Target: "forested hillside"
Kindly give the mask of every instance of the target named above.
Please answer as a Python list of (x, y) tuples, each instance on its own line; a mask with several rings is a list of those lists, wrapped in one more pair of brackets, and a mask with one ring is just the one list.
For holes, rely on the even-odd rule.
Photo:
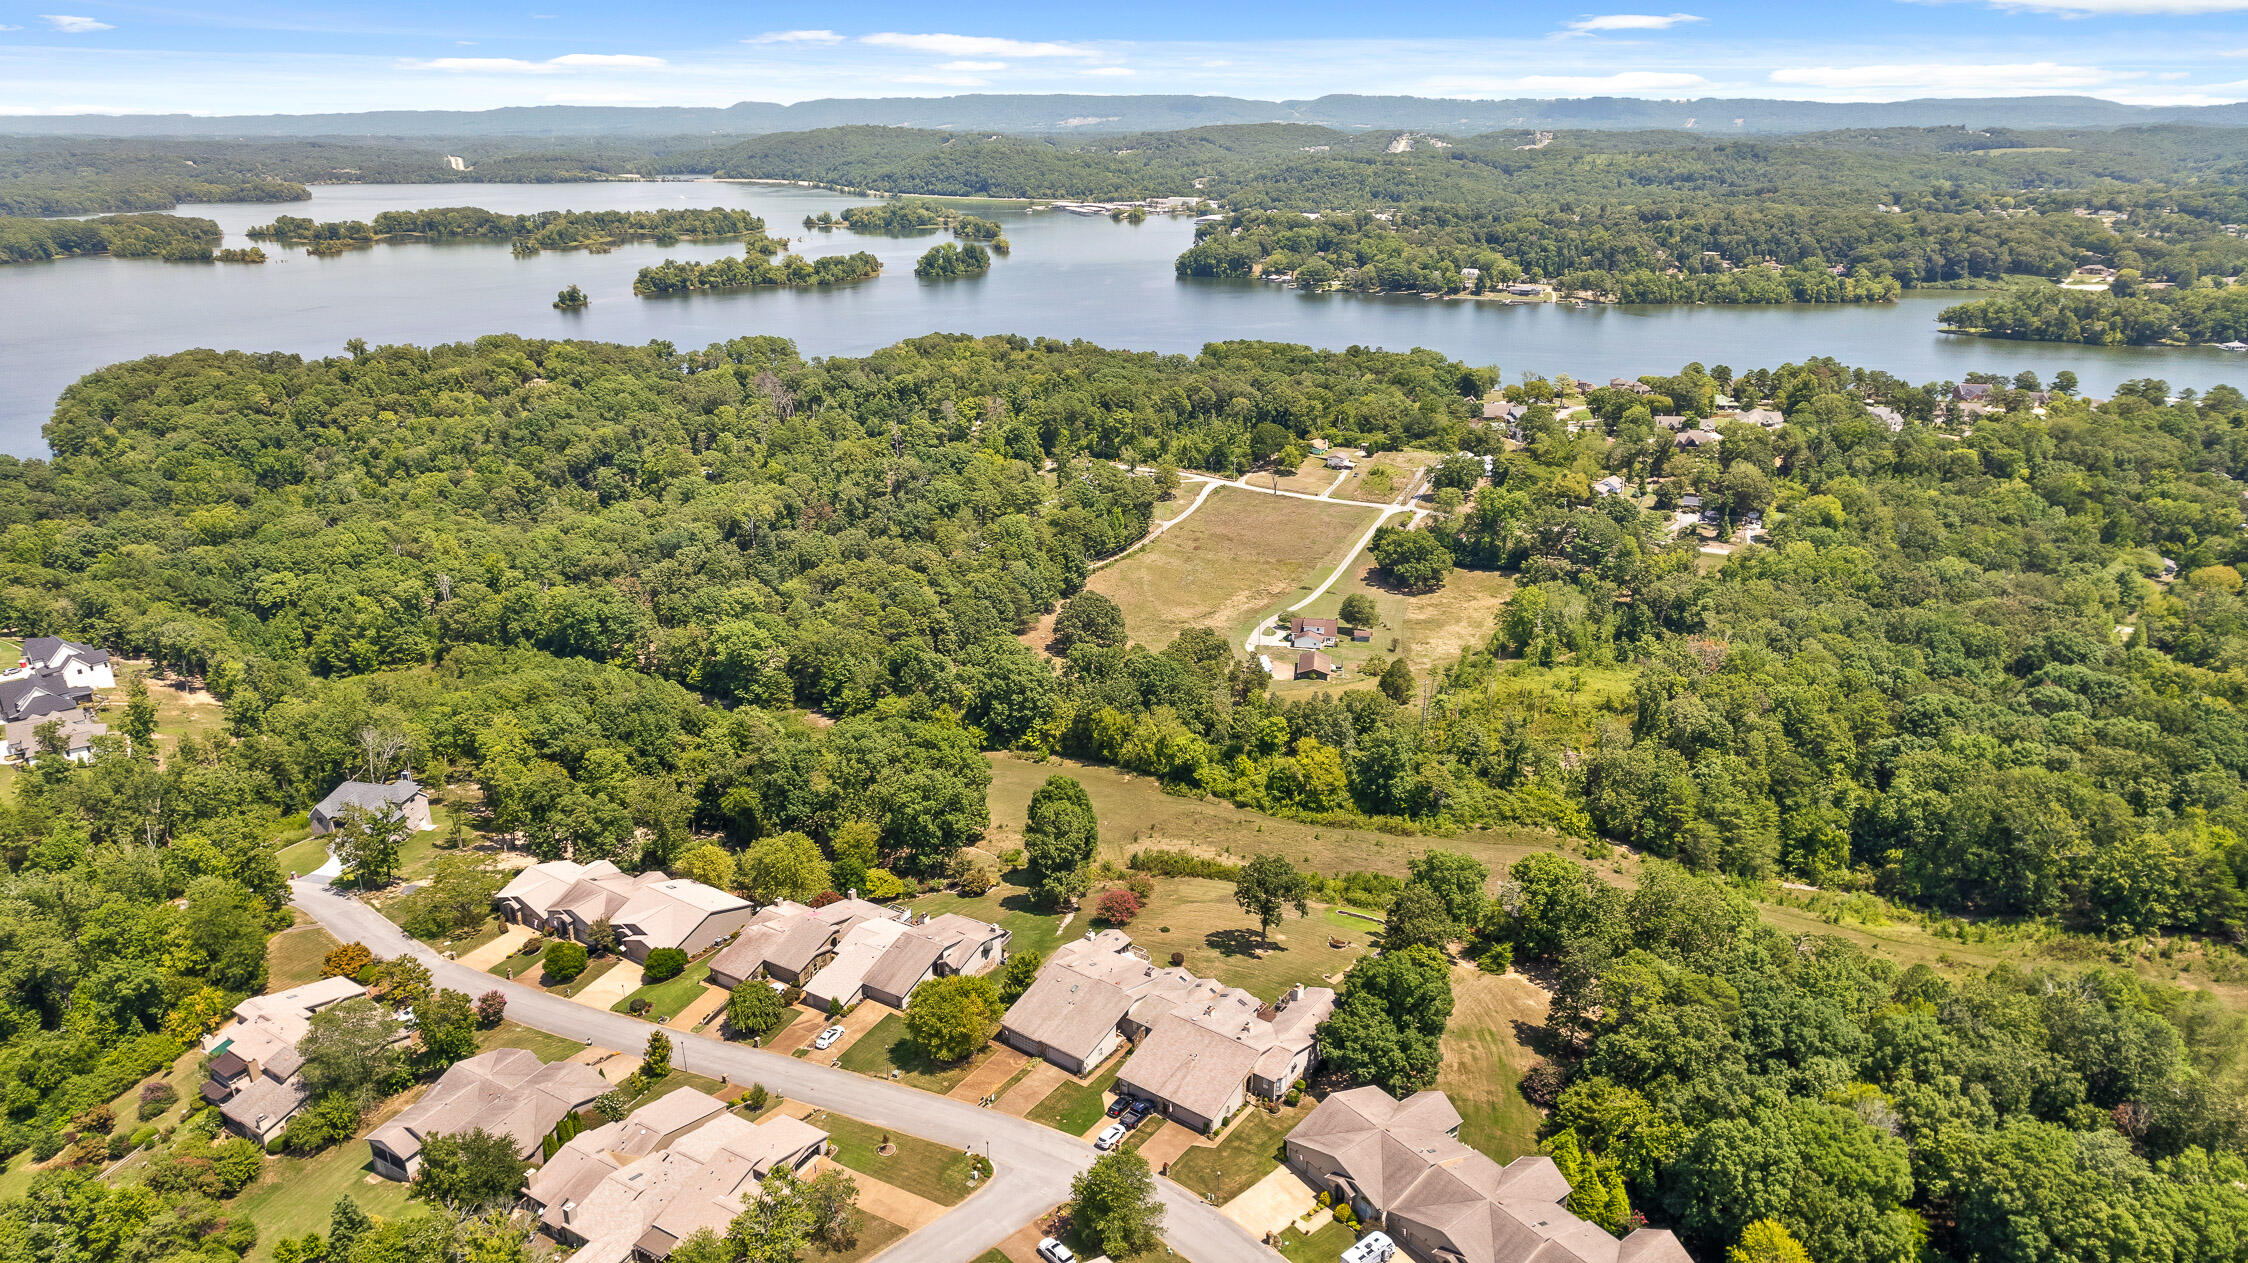
[[(1470, 423), (1496, 375), (1435, 356), (1220, 343), (1189, 359), (1018, 338), (925, 337), (863, 357), (806, 362), (784, 340), (749, 337), (694, 352), (491, 336), (472, 345), (363, 347), (329, 360), (201, 351), (114, 366), (72, 387), (49, 429), (53, 460), (0, 463), (0, 602), (8, 619), (200, 673), (225, 703), (225, 731), (158, 767), (113, 743), (86, 769), (43, 756), (0, 821), (11, 864), (0, 907), (17, 944), (0, 987), (7, 1144), (54, 1152), (69, 1118), (177, 1055), (200, 1020), (260, 981), (256, 942), (280, 898), (266, 832), (366, 758), (367, 734), (395, 737), (424, 781), (476, 783), (492, 824), (537, 854), (667, 866), (700, 829), (735, 847), (785, 831), (875, 839), (876, 860), (904, 875), (938, 875), (988, 824), (986, 749), (1067, 752), (1283, 816), (1441, 832), (1492, 823), (1542, 827), (1598, 855), (1613, 840), (1654, 858), (1627, 895), (1552, 853), (1516, 865), (1482, 934), (1552, 971), (1556, 1066), (1529, 1080), (1592, 1172), (1714, 1256), (1760, 1218), (1784, 1223), (1824, 1261), (2110, 1259), (2149, 1263), (2235, 1262), (2247, 1223), (2240, 1019), (2211, 1000), (2098, 969), (1950, 979), (1760, 925), (1739, 892), (1783, 876), (1976, 918), (2035, 919), (2109, 937), (2201, 935), (2216, 976), (2238, 980), (2248, 862), (2248, 608), (2241, 603), (2248, 399), (2228, 388), (2174, 402), (2153, 382), (2099, 404), (1998, 382), (1971, 419), (1947, 393), (1824, 362), (1740, 372), (1696, 365), (1585, 395), (1590, 428), (1563, 426), (1545, 381), (1517, 385), (1519, 448)], [(1140, 539), (1181, 464), (1234, 472), (1310, 436), (1353, 445), (1490, 452), (1496, 477), (1447, 461), (1436, 521), (1373, 546), (1400, 586), (1438, 586), (1451, 566), (1505, 569), (1516, 585), (1499, 622), (1456, 662), (1428, 662), (1425, 706), (1365, 687), (1286, 700), (1215, 630), (1132, 646), (1082, 590), (1092, 564)], [(1610, 472), (1668, 504), (1699, 493), (1723, 522), (1768, 516), (1767, 539), (1712, 560), (1663, 513), (1587, 489)], [(1654, 415), (1710, 416), (1724, 394), (1783, 414), (1777, 428), (1719, 419), (1722, 447), (1681, 448)], [(0, 1246), (110, 1222), (35, 1201), (0, 1207)], [(152, 1233), (214, 1212), (189, 1192), (175, 1214), (135, 1209)], [(1059, 606), (1060, 662), (1021, 639)]]

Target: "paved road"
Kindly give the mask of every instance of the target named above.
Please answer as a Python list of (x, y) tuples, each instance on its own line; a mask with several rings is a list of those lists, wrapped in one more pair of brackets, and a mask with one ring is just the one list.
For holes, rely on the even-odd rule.
[[(1069, 1181), (1097, 1156), (1089, 1144), (1046, 1127), (948, 1098), (799, 1059), (675, 1031), (673, 1065), (710, 1077), (763, 1084), (783, 1095), (894, 1130), (989, 1154), (996, 1171), (984, 1188), (931, 1224), (877, 1257), (877, 1263), (968, 1263), (1068, 1195)], [(434, 983), (475, 995), (497, 988), (508, 996), (508, 1018), (545, 1032), (627, 1052), (639, 1051), (653, 1025), (631, 1017), (585, 1006), (461, 966), (412, 941), (371, 907), (330, 890), (325, 883), (301, 879), (290, 883), (294, 903), (342, 941), (359, 941), (384, 958), (409, 952), (430, 966)], [(1157, 1179), (1158, 1190), (1168, 1209), (1166, 1237), (1180, 1254), (1198, 1263), (1275, 1263), (1279, 1256), (1213, 1207), (1168, 1180)]]

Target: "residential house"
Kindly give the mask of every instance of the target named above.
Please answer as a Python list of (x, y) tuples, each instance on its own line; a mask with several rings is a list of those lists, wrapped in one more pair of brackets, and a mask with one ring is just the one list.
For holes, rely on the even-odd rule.
[(1336, 668), (1328, 655), (1317, 650), (1305, 650), (1299, 654), (1294, 670), (1293, 679), (1331, 680)]
[[(1288, 635), (1292, 647), (1317, 649), (1331, 647), (1337, 643), (1340, 627), (1339, 619), (1331, 617), (1321, 618), (1295, 617), (1289, 621)], [(1296, 643), (1304, 640), (1311, 643)]]
[(511, 1140), (518, 1158), (529, 1160), (540, 1151), (543, 1140), (568, 1116), (589, 1106), (611, 1086), (591, 1067), (572, 1062), (542, 1063), (534, 1053), (520, 1049), (497, 1049), (455, 1063), (414, 1103), (368, 1137), (375, 1172), (387, 1178), (407, 1182), (419, 1171), (422, 1150), (430, 1136), (479, 1130)]
[(204, 1100), (218, 1107), (225, 1127), (262, 1145), (280, 1134), (288, 1121), (306, 1102), (310, 1094), (298, 1075), (303, 1063), (296, 1046), (307, 1035), (312, 1014), (366, 993), (366, 989), (348, 978), (329, 978), (277, 993), (250, 997), (235, 1007), (233, 1020), (202, 1038), (201, 1048), (206, 1057), (207, 1078), (200, 1090)]
[(1204, 1133), (1214, 1133), (1252, 1094), (1274, 1099), (1317, 1064), (1316, 1028), (1334, 1010), (1335, 994), (1331, 989), (1297, 987), (1275, 1005), (1268, 1006), (1246, 991), (1234, 987), (1159, 1016), (1118, 1073), (1117, 1092), (1153, 1101), (1163, 1115)]
[(1517, 282), (1506, 285), (1505, 290), (1508, 295), (1516, 297), (1542, 297), (1547, 291), (1543, 285), (1532, 283)]
[(752, 921), (755, 909), (749, 900), (690, 879), (672, 878), (658, 870), (629, 876), (606, 860), (583, 866), (570, 861), (552, 861), (523, 870), (494, 896), (503, 918), (584, 943), (589, 942), (593, 925), (606, 920), (616, 934), (620, 951), (632, 961), (644, 961), (653, 949), (675, 948), (695, 954), (729, 937)]
[(1184, 1007), (1194, 1007), (1226, 990), (1221, 984), (1200, 979), (1182, 969), (1157, 967), (1121, 930), (1095, 931), (1057, 948), (1044, 963), (1036, 979), (1003, 1017), (999, 1039), (1020, 1051), (1046, 1059), (1071, 1074), (1082, 1074), (1101, 1063), (1124, 1041), (1144, 1035), (1159, 1017)]
[(1718, 446), (1722, 441), (1722, 435), (1712, 430), (1700, 429), (1683, 430), (1674, 437), (1674, 446), (1683, 449), (1696, 449)]
[(1652, 387), (1635, 379), (1620, 377), (1613, 377), (1609, 384), (1610, 388), (1624, 390), (1643, 395), (1652, 394)]
[(60, 676), (66, 686), (74, 688), (107, 689), (116, 686), (110, 655), (104, 650), (55, 637), (28, 637), (22, 644), (19, 662), (14, 669), (0, 675), (0, 680), (50, 674)]
[(26, 719), (38, 719), (74, 713), (92, 700), (92, 687), (70, 684), (60, 673), (38, 672), (33, 674), (0, 678), (0, 722), (14, 722)]
[(1704, 504), (1703, 498), (1697, 494), (1687, 494), (1681, 496), (1678, 501), (1678, 508), (1680, 512), (1685, 513), (1699, 514)]
[(902, 1009), (912, 991), (931, 976), (984, 973), (999, 965), (1012, 934), (998, 926), (956, 914), (910, 920), (909, 912), (904, 917), (858, 918), (836, 938), (832, 958), (802, 984), (806, 1003), (834, 1012), (867, 999)]
[(92, 739), (108, 734), (108, 727), (84, 711), (71, 710), (53, 714), (12, 721), (0, 730), (0, 762), (27, 762), (40, 754), (38, 730), (49, 724), (57, 725), (56, 736), (65, 757), (74, 762), (88, 762), (93, 758)]
[(639, 1109), (625, 1119), (580, 1133), (562, 1146), (530, 1178), (524, 1196), (544, 1233), (574, 1251), (572, 1263), (623, 1263), (627, 1260), (664, 1260), (688, 1235), (705, 1228), (719, 1234), (760, 1195), (760, 1182), (781, 1170), (809, 1177), (826, 1147), (828, 1135), (806, 1122), (784, 1114), (758, 1124), (728, 1111), (724, 1103), (702, 1092), (683, 1087)]
[(1742, 422), (1755, 425), (1768, 430), (1775, 430), (1786, 424), (1785, 415), (1776, 410), (1765, 408), (1754, 408), (1737, 413), (1737, 419)]
[(1330, 469), (1347, 471), (1355, 468), (1355, 463), (1346, 455), (1340, 452), (1336, 452), (1327, 456), (1324, 462), (1325, 467)]
[(1516, 422), (1528, 411), (1527, 405), (1498, 398), (1485, 400), (1482, 406), (1481, 417), (1483, 421), (1505, 424)]
[(1682, 415), (1672, 414), (1658, 414), (1653, 419), (1657, 429), (1674, 432), (1688, 428), (1687, 418)]
[(1990, 396), (1994, 388), (1989, 383), (1961, 383), (1954, 386), (1952, 398), (1958, 401), (1968, 403), (1982, 402)]
[(1868, 408), (1868, 413), (1875, 419), (1879, 421), (1892, 433), (1901, 432), (1907, 420), (1902, 413), (1893, 408), (1883, 405), (1875, 405)]
[(1289, 1134), (1283, 1146), (1288, 1163), (1316, 1188), (1351, 1206), (1367, 1226), (1381, 1229), (1423, 1263), (1691, 1263), (1672, 1232), (1640, 1227), (1620, 1240), (1569, 1211), (1564, 1204), (1572, 1189), (1549, 1157), (1527, 1155), (1503, 1166), (1457, 1139), (1461, 1117), (1444, 1092), (1423, 1091), (1401, 1102), (1371, 1085), (1332, 1094)]
[(1619, 475), (1609, 475), (1592, 484), (1592, 489), (1597, 496), (1604, 498), (1625, 494), (1628, 484)]
[(349, 780), (338, 785), (310, 811), (310, 823), (314, 835), (325, 835), (341, 825), (346, 810), (356, 808), (377, 816), (393, 815), (403, 819), (415, 832), (434, 829), (428, 795), (408, 776), (386, 784)]
[(846, 937), (862, 925), (878, 922), (903, 922), (909, 913), (857, 898), (853, 896), (815, 909), (784, 900), (753, 915), (736, 938), (711, 958), (710, 982), (729, 988), (758, 975), (803, 988), (836, 958)]

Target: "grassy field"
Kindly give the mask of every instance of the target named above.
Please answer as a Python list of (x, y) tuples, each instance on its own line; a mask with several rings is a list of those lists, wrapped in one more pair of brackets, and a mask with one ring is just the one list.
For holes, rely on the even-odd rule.
[(325, 929), (314, 923), (303, 922), (268, 939), (267, 957), (267, 991), (278, 992), (315, 981), (322, 977), (322, 968), (326, 955), (341, 944)]
[(1306, 616), (1334, 617), (1347, 596), (1362, 594), (1372, 598), (1380, 615), (1372, 641), (1360, 645), (1344, 637), (1328, 655), (1349, 672), (1333, 681), (1275, 681), (1274, 696), (1285, 699), (1358, 687), (1373, 687), (1373, 679), (1360, 669), (1369, 658), (1402, 659), (1421, 676), (1457, 658), (1463, 650), (1488, 638), (1514, 588), (1511, 577), (1495, 572), (1455, 570), (1438, 591), (1411, 596), (1383, 586), (1369, 552), (1360, 552), (1345, 577), (1301, 612)]
[(1543, 1116), (1519, 1092), (1520, 1075), (1538, 1057), (1523, 1041), (1544, 1025), (1548, 1004), (1546, 996), (1520, 975), (1495, 976), (1462, 964), (1452, 970), (1455, 1010), (1444, 1035), (1437, 1087), (1446, 1092), (1463, 1117), (1460, 1139), (1502, 1163), (1534, 1151)]
[[(950, 1207), (965, 1199), (973, 1188), (968, 1178), (973, 1166), (973, 1155), (920, 1138), (884, 1130), (853, 1118), (824, 1112), (811, 1118), (812, 1125), (827, 1131), (833, 1144), (835, 1160), (851, 1169)], [(896, 1151), (887, 1157), (877, 1152), (886, 1137)]]
[(564, 1060), (587, 1047), (582, 1042), (547, 1033), (504, 1019), (498, 1026), (481, 1033), (478, 1038), (479, 1052), (507, 1048), (524, 1049), (532, 1052), (545, 1062)]
[(1064, 774), (1079, 780), (1093, 802), (1101, 827), (1103, 857), (1121, 865), (1133, 850), (1148, 847), (1185, 850), (1240, 862), (1257, 853), (1278, 851), (1302, 867), (1330, 874), (1362, 869), (1404, 876), (1408, 860), (1430, 848), (1444, 848), (1474, 855), (1498, 871), (1528, 852), (1556, 849), (1549, 836), (1526, 830), (1474, 830), (1455, 838), (1399, 837), (1368, 830), (1283, 820), (1242, 809), (1222, 800), (1169, 795), (1155, 779), (1057, 758), (1038, 763), (1002, 754), (989, 756), (995, 777), (988, 795), (991, 817), (989, 849), (1021, 846), (1021, 828), (1031, 795), (1049, 774)]
[(1314, 1104), (1307, 1099), (1294, 1108), (1285, 1107), (1270, 1115), (1260, 1108), (1251, 1108), (1218, 1145), (1191, 1148), (1170, 1166), (1170, 1177), (1183, 1186), (1223, 1204), (1244, 1191), (1278, 1167), (1283, 1160), (1283, 1142), (1287, 1134), (1309, 1114)]
[[(394, 1217), (408, 1209), (408, 1185), (382, 1178), (372, 1172), (369, 1148), (364, 1139), (355, 1137), (311, 1157), (283, 1156), (267, 1160), (258, 1178), (227, 1206), (232, 1213), (249, 1217), (259, 1227), (258, 1246), (246, 1257), (253, 1263), (271, 1260), (276, 1240), (327, 1229), (332, 1207), (339, 1197), (349, 1193), (366, 1212), (378, 1217)], [(392, 1118), (420, 1095), (419, 1088), (388, 1101), (362, 1126), (362, 1137)]]
[(1357, 466), (1332, 494), (1333, 498), (1379, 504), (1392, 503), (1408, 488), (1420, 471), (1433, 466), (1443, 458), (1437, 453), (1421, 451), (1396, 451), (1380, 453), (1357, 461)]
[(954, 1064), (939, 1063), (926, 1057), (910, 1038), (903, 1013), (891, 1013), (851, 1044), (839, 1059), (843, 1069), (880, 1078), (890, 1078), (895, 1070), (897, 1082), (941, 1095), (949, 1092), (997, 1049), (989, 1043), (974, 1055)]
[[(1027, 888), (1002, 882), (981, 897), (969, 897), (950, 890), (921, 897), (911, 904), (913, 911), (933, 917), (947, 913), (957, 913), (998, 925), (1013, 934), (1007, 949), (1011, 953), (1049, 954), (1067, 933), (1059, 928), (1059, 918), (1039, 906)], [(1026, 809), (1030, 790), (1026, 789), (1016, 818), (1019, 826), (1021, 811)], [(1019, 845), (1019, 827), (1008, 830)]]
[(857, 1238), (849, 1248), (837, 1250), (816, 1243), (806, 1247), (802, 1257), (810, 1263), (852, 1263), (871, 1258), (907, 1235), (905, 1228), (888, 1220), (862, 1211), (860, 1228)]
[(1094, 575), (1087, 586), (1120, 604), (1131, 639), (1159, 649), (1187, 627), (1207, 625), (1236, 645), (1259, 619), (1320, 583), (1372, 520), (1372, 513), (1362, 508), (1271, 496), (1228, 487), (1217, 489), (1194, 515), (1130, 557)]
[(612, 1006), (612, 1012), (631, 1013), (635, 1000), (646, 1000), (651, 1007), (641, 1016), (650, 1021), (674, 1018), (708, 990), (706, 979), (710, 969), (709, 959), (691, 964), (677, 976), (662, 982), (644, 985), (632, 992)]
[[(1166, 963), (1173, 951), (1185, 954), (1184, 967), (1200, 976), (1214, 978), (1272, 1000), (1296, 984), (1328, 985), (1364, 952), (1373, 923), (1345, 916), (1315, 903), (1308, 918), (1287, 917), (1273, 930), (1277, 948), (1268, 948), (1255, 921), (1235, 903), (1231, 883), (1197, 878), (1156, 879), (1154, 896), (1127, 930), (1158, 964)], [(1332, 937), (1346, 938), (1353, 945), (1340, 950), (1327, 946)]]
[(1054, 1127), (1072, 1135), (1081, 1135), (1102, 1117), (1106, 1107), (1102, 1094), (1112, 1088), (1125, 1058), (1113, 1056), (1106, 1069), (1089, 1084), (1080, 1084), (1073, 1081), (1061, 1083), (1025, 1115), (1031, 1121)]

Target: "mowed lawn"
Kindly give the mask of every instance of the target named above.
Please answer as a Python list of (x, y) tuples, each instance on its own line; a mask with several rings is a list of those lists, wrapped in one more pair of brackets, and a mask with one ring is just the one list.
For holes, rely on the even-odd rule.
[[(882, 1129), (850, 1117), (822, 1112), (809, 1119), (812, 1125), (827, 1132), (834, 1147), (833, 1158), (846, 1167), (944, 1205), (957, 1205), (974, 1189), (968, 1178), (975, 1158), (971, 1154), (924, 1139)], [(896, 1152), (886, 1156), (878, 1151), (886, 1139)]]
[(1519, 973), (1496, 977), (1464, 963), (1451, 971), (1455, 1006), (1443, 1039), (1437, 1087), (1446, 1092), (1463, 1117), (1460, 1139), (1502, 1163), (1534, 1151), (1543, 1117), (1519, 1092), (1520, 1077), (1538, 1057), (1522, 1040), (1544, 1026), (1549, 998)]
[(1102, 1095), (1112, 1089), (1126, 1058), (1112, 1055), (1105, 1069), (1089, 1083), (1063, 1082), (1025, 1114), (1028, 1119), (1074, 1135), (1081, 1135), (1103, 1116), (1106, 1106)]
[(879, 1078), (891, 1078), (894, 1070), (897, 1082), (938, 1094), (948, 1093), (996, 1050), (996, 1045), (987, 1044), (976, 1053), (956, 1063), (941, 1063), (928, 1058), (911, 1039), (904, 1013), (890, 1013), (851, 1044), (839, 1058), (842, 1069)]
[(1278, 605), (1289, 604), (1322, 581), (1375, 518), (1372, 510), (1222, 487), (1214, 491), (1199, 510), (1129, 557), (1093, 575), (1086, 587), (1118, 602), (1131, 638), (1152, 648), (1162, 648), (1186, 628), (1206, 625), (1237, 646), (1251, 627)]
[[(1255, 920), (1236, 904), (1231, 882), (1196, 878), (1156, 878), (1154, 896), (1126, 930), (1157, 964), (1167, 964), (1173, 952), (1184, 954), (1184, 967), (1194, 974), (1243, 988), (1266, 1000), (1276, 999), (1294, 985), (1329, 986), (1365, 951), (1376, 924), (1313, 903), (1309, 917), (1297, 918), (1290, 909), (1285, 919), (1274, 927), (1272, 944), (1266, 943)], [(1328, 946), (1334, 938), (1348, 940), (1351, 946), (1339, 949)]]
[[(1018, 847), (1030, 797), (1050, 774), (1070, 775), (1085, 787), (1099, 820), (1103, 857), (1121, 866), (1135, 849), (1156, 848), (1184, 850), (1240, 863), (1259, 852), (1279, 852), (1302, 868), (1329, 875), (1358, 870), (1404, 875), (1409, 861), (1427, 849), (1451, 849), (1482, 859), (1496, 875), (1524, 854), (1558, 849), (1557, 839), (1531, 830), (1498, 829), (1472, 830), (1453, 838), (1394, 836), (1369, 830), (1285, 820), (1246, 810), (1220, 799), (1170, 795), (1152, 778), (1059, 758), (1036, 762), (1004, 754), (988, 755), (995, 776), (988, 792), (993, 849)], [(1130, 929), (1139, 938), (1145, 916)], [(1078, 931), (1082, 917), (1069, 928)]]
[[(912, 902), (912, 911), (934, 917), (951, 912), (1001, 926), (1012, 934), (1007, 949), (1010, 954), (1048, 955), (1064, 936), (1059, 916), (1041, 906), (1028, 889), (1002, 881), (983, 896), (970, 897), (951, 890), (926, 895)], [(1005, 832), (1011, 840), (1002, 848), (1020, 846), (1020, 817)], [(1022, 803), (1027, 810), (1028, 790)]]
[(273, 935), (267, 942), (267, 992), (278, 992), (320, 980), (325, 957), (340, 944), (326, 929), (301, 917), (298, 925)]
[(1307, 1117), (1316, 1104), (1307, 1096), (1295, 1108), (1283, 1107), (1273, 1114), (1252, 1106), (1217, 1145), (1192, 1147), (1170, 1165), (1169, 1177), (1190, 1190), (1205, 1195), (1221, 1205), (1239, 1195), (1278, 1167), (1284, 1159), (1284, 1137)]
[(612, 1010), (619, 1013), (632, 1013), (634, 1001), (646, 1001), (650, 1007), (637, 1015), (649, 1021), (674, 1018), (708, 991), (707, 977), (710, 971), (710, 959), (692, 963), (673, 978), (639, 987), (612, 1006)]
[(1345, 598), (1364, 594), (1374, 600), (1379, 616), (1371, 641), (1356, 644), (1345, 635), (1329, 654), (1347, 672), (1333, 681), (1276, 681), (1272, 687), (1276, 697), (1291, 700), (1317, 693), (1372, 686), (1375, 680), (1361, 670), (1368, 659), (1402, 659), (1421, 677), (1457, 659), (1466, 648), (1483, 644), (1495, 630), (1514, 587), (1512, 577), (1495, 572), (1454, 570), (1437, 592), (1409, 595), (1383, 586), (1370, 552), (1360, 551), (1343, 579), (1302, 611), (1304, 616), (1336, 617)]

